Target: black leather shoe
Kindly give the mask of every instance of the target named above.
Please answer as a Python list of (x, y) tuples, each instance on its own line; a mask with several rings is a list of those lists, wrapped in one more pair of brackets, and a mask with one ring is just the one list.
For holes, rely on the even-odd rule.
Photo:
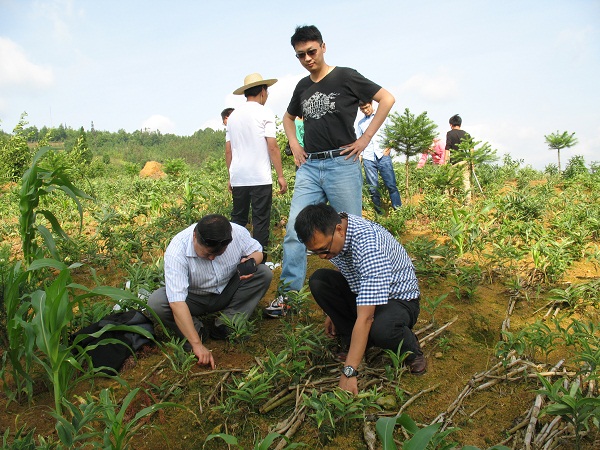
[(425, 374), (427, 370), (427, 358), (422, 354), (417, 356), (411, 361), (407, 361), (407, 365), (411, 374), (418, 376)]

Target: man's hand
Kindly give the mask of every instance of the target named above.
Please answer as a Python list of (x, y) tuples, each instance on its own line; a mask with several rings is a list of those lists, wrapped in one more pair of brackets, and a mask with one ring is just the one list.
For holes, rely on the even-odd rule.
[(339, 387), (342, 389), (352, 393), (352, 394), (357, 395), (358, 393), (357, 381), (357, 377), (346, 377), (343, 373), (340, 378)]
[(283, 176), (279, 176), (281, 177), (278, 177), (278, 183), (280, 187), (279, 192), (279, 194), (283, 194), (287, 191), (288, 187), (287, 183), (284, 177)]
[(213, 370), (215, 369), (215, 364), (212, 352), (205, 347), (201, 343), (192, 347), (193, 352), (198, 359), (198, 365), (210, 365)]
[(324, 323), (325, 332), (328, 337), (333, 338), (336, 336), (336, 332), (334, 323), (333, 322), (329, 316), (327, 316)]
[(231, 193), (232, 193), (232, 188), (231, 183), (232, 182), (228, 181), (227, 186), (228, 191)]
[(391, 152), (391, 148), (387, 148), (383, 151), (383, 155), (385, 156), (389, 156)]
[(298, 144), (293, 146), (290, 142), (290, 148), (292, 151), (294, 157), (294, 161), (296, 166), (299, 167), (306, 162), (307, 155), (303, 147)]
[(364, 134), (353, 143), (342, 147), (344, 149), (341, 153), (342, 155), (346, 155), (346, 160), (354, 156), (354, 162), (358, 159), (363, 150), (366, 148), (370, 141)]

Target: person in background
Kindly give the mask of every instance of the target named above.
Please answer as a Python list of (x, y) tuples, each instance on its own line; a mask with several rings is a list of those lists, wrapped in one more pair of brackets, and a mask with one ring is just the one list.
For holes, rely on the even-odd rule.
[(231, 114), (234, 110), (234, 108), (226, 108), (221, 112), (221, 116), (222, 120), (224, 126), (227, 126), (228, 119)]
[(466, 196), (467, 204), (471, 199), (469, 165), (464, 161), (458, 161), (456, 157), (453, 157), (453, 152), (457, 150), (463, 139), (470, 139), (470, 135), (465, 131), (461, 129), (462, 123), (462, 119), (457, 113), (449, 119), (449, 124), (452, 129), (446, 133), (446, 156), (445, 160), (448, 161), (451, 165), (459, 167), (461, 169), (463, 176), (463, 186)]
[(284, 177), (280, 151), (276, 138), (275, 114), (265, 106), (268, 98), (268, 87), (276, 83), (276, 79), (263, 79), (260, 74), (254, 73), (245, 77), (243, 86), (233, 91), (234, 95), (244, 95), (247, 101), (237, 108), (228, 119), (226, 137), (226, 162), (229, 174), (228, 188), (232, 194), (233, 204), (231, 221), (242, 226), (247, 225), (251, 208), (253, 235), (266, 252), (269, 243), (272, 200), (272, 178), (271, 163), (276, 171), (280, 194), (287, 192), (287, 183)]
[(446, 153), (445, 146), (442, 142), (439, 137), (433, 139), (432, 144), (427, 151), (422, 154), (416, 168), (422, 168), (426, 163), (429, 156), (431, 154), (433, 164), (438, 165), (443, 165), (447, 162), (445, 161)]
[[(380, 141), (380, 136), (377, 132), (362, 153), (362, 160), (366, 180), (375, 210), (378, 214), (382, 214), (381, 201), (381, 196), (379, 188), (379, 177), (380, 175), (389, 193), (391, 203), (393, 208), (397, 209), (401, 207), (401, 198), (397, 187), (395, 174), (392, 161), (390, 148), (381, 148)], [(359, 109), (365, 116), (357, 123), (358, 137), (362, 136), (375, 116), (375, 110), (371, 101), (364, 102), (360, 100)]]

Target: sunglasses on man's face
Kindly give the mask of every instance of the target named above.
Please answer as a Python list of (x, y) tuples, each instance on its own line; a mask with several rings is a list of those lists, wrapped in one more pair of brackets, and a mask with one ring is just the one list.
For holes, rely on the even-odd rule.
[(216, 247), (223, 247), (231, 243), (233, 238), (229, 238), (221, 240), (217, 240), (205, 238), (200, 235), (198, 235), (199, 239), (199, 242), (203, 245), (207, 247), (213, 248)]
[(319, 49), (310, 49), (309, 51), (296, 53), (295, 56), (300, 60), (301, 60), (305, 59), (306, 55), (307, 55), (312, 58), (313, 57), (317, 54), (318, 50)]

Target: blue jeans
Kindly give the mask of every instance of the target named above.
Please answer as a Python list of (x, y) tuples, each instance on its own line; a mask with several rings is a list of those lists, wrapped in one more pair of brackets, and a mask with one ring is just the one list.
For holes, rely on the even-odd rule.
[(283, 246), (283, 264), (281, 278), (285, 290), (300, 290), (303, 286), (306, 274), (306, 247), (298, 239), (294, 226), (296, 217), (305, 206), (328, 201), (334, 209), (358, 216), (362, 216), (362, 175), (359, 161), (354, 161), (352, 157), (346, 160), (343, 155), (338, 157), (319, 160), (308, 160), (297, 170), (293, 196)]
[(377, 160), (377, 156), (374, 161), (363, 159), (363, 163), (366, 180), (372, 200), (378, 212), (381, 212), (381, 196), (378, 186), (379, 182), (378, 175), (380, 175), (389, 193), (392, 207), (397, 208), (401, 206), (401, 198), (396, 183), (396, 179), (391, 158), (390, 156), (383, 156)]

